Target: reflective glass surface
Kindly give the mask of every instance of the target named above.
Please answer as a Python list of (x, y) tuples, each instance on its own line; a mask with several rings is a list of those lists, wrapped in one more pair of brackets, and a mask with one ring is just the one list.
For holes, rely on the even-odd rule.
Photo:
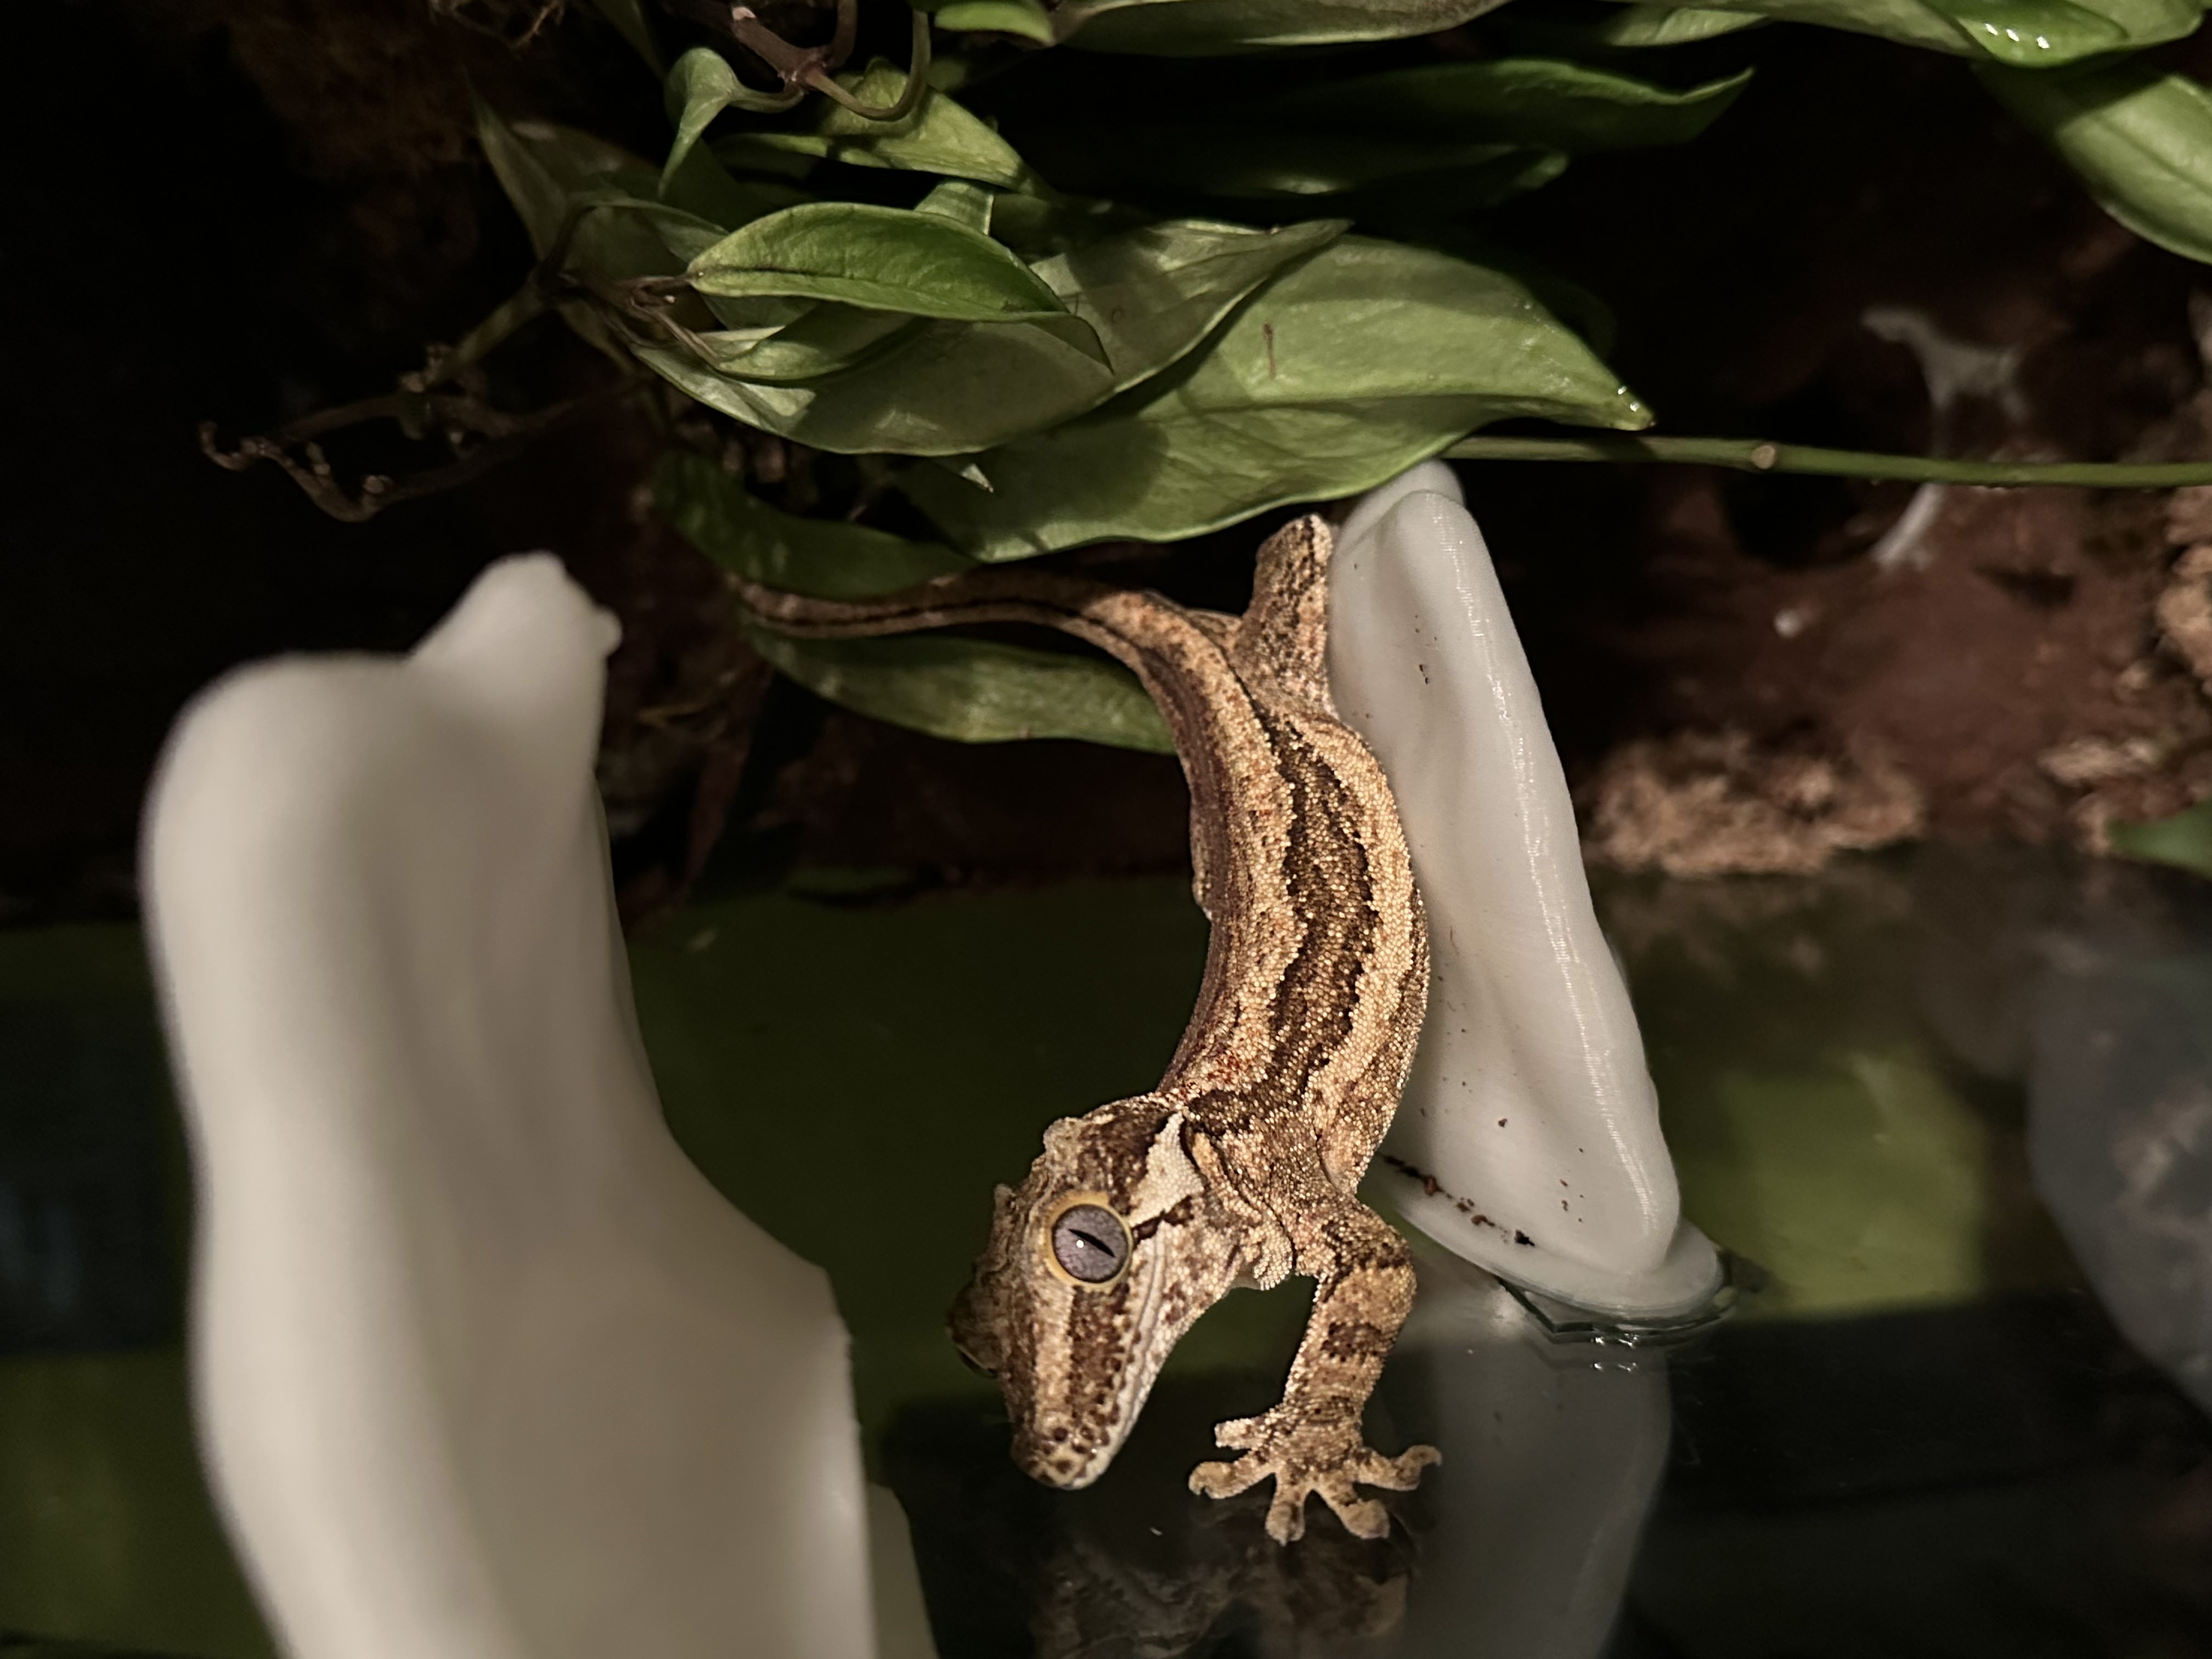
[[(678, 1138), (736, 1203), (830, 1274), (848, 1324), (871, 1470), (905, 1505), (942, 1656), (1496, 1656), (1500, 1659), (2212, 1655), (2212, 884), (2018, 852), (1929, 849), (1801, 879), (1601, 882), (1599, 908), (1631, 977), (1690, 1215), (1735, 1255), (1741, 1297), (1723, 1325), (1676, 1346), (1559, 1338), (1486, 1276), (1427, 1246), (1419, 1306), (1370, 1413), (1374, 1444), (1433, 1441), (1445, 1454), (1380, 1543), (1352, 1540), (1316, 1503), (1303, 1541), (1279, 1549), (1260, 1530), (1264, 1493), (1214, 1504), (1184, 1488), (1217, 1421), (1271, 1404), (1304, 1317), (1304, 1285), (1231, 1296), (1184, 1341), (1121, 1458), (1092, 1489), (1060, 1494), (1012, 1468), (995, 1390), (959, 1364), (941, 1322), (987, 1228), (991, 1184), (1019, 1176), (1045, 1123), (1154, 1081), (1191, 1006), (1205, 927), (1179, 883), (1141, 881), (921, 898), (854, 872), (696, 904), (633, 942), (640, 1018)], [(136, 936), (125, 929), (0, 933), (0, 1650), (251, 1656), (270, 1650), (197, 1476), (179, 1343), (185, 1184)]]

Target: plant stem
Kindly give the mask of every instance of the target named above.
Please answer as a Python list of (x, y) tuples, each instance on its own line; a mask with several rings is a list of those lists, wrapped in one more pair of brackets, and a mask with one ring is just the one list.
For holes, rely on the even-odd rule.
[(1850, 451), (1755, 440), (1606, 434), (1568, 438), (1468, 437), (1443, 452), (1444, 459), (1705, 465), (1742, 471), (2000, 487), (2057, 486), (2118, 489), (2165, 489), (2212, 484), (2212, 460), (2148, 464), (1969, 460)]
[(825, 68), (811, 70), (804, 77), (805, 83), (866, 119), (887, 123), (901, 120), (912, 112), (928, 89), (927, 78), (931, 61), (930, 21), (927, 14), (918, 11), (913, 13), (910, 64), (903, 87), (897, 99), (890, 106), (871, 106), (858, 100), (836, 82)]

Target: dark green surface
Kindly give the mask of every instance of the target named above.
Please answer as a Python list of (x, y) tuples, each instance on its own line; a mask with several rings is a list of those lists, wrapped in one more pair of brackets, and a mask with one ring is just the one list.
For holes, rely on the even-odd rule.
[(1850, 860), (1815, 877), (1674, 883), (1650, 878), (1600, 879), (1600, 915), (1626, 959), (1687, 1214), (1717, 1240), (1765, 1267), (1773, 1281), (1742, 1310), (1742, 1319), (1839, 1316), (1960, 1304), (1990, 1294), (2062, 1287), (2079, 1281), (2029, 1187), (2021, 1150), (2023, 1105), (2014, 1088), (1991, 1089), (1942, 1053), (1919, 1007), (1927, 946), (1923, 894), (1930, 883), (1911, 857)]
[[(1672, 1363), (1673, 1459), (1634, 1573), (1614, 1656), (2185, 1656), (2212, 1652), (2212, 1630), (2185, 1586), (2212, 1580), (2212, 1533), (2189, 1506), (2212, 1465), (2204, 1420), (2118, 1342), (2028, 1186), (2019, 1090), (1954, 1054), (1979, 1040), (1948, 997), (2003, 1005), (2020, 942), (2057, 927), (2072, 876), (2021, 866), (1859, 861), (1810, 881), (1605, 884), (1600, 906), (1628, 965), (1692, 1216), (1774, 1275), (1730, 1330)], [(1125, 1458), (1079, 1498), (1036, 1489), (1006, 1465), (994, 1391), (957, 1363), (940, 1322), (984, 1237), (992, 1183), (1019, 1178), (1046, 1123), (1155, 1081), (1188, 1017), (1203, 958), (1204, 926), (1182, 883), (1159, 879), (878, 902), (867, 879), (815, 878), (813, 888), (705, 902), (649, 929), (631, 951), (640, 1019), (678, 1137), (739, 1206), (830, 1274), (854, 1337), (855, 1386), (873, 1467), (909, 1504), (948, 1659), (1027, 1653), (1058, 1564), (1078, 1559), (1125, 1590), (1137, 1563), (1157, 1598), (1200, 1570), (1227, 1622), (1169, 1653), (1267, 1653), (1259, 1613), (1278, 1596), (1375, 1620), (1438, 1571), (1443, 1488), (1400, 1503), (1408, 1531), (1383, 1547), (1353, 1547), (1319, 1518), (1302, 1554), (1247, 1558), (1237, 1540), (1252, 1516), (1189, 1500), (1181, 1484), (1213, 1417), (1266, 1404), (1304, 1315), (1301, 1287), (1229, 1298), (1182, 1345)], [(210, 1510), (191, 1454), (183, 1364), (173, 1338), (182, 1207), (175, 1128), (152, 1054), (154, 1011), (131, 930), (0, 933), (0, 1054), (13, 1069), (0, 1111), (0, 1194), (81, 1190), (54, 1174), (122, 1169), (140, 1211), (88, 1208), (79, 1322), (36, 1324), (19, 1296), (0, 1376), (0, 1631), (127, 1651), (245, 1659), (269, 1651)], [(173, 1322), (149, 1334), (116, 1284), (152, 1273)], [(1381, 1396), (1386, 1416), (1426, 1362), (1407, 1362)], [(20, 1289), (21, 1249), (0, 1255), (0, 1280)]]
[(0, 1628), (214, 1659), (258, 1659), (273, 1652), (210, 1510), (193, 1450), (182, 1353), (165, 1350), (13, 1359), (0, 1363)]
[(210, 1510), (193, 1450), (179, 1332), (185, 1200), (182, 1152), (161, 1066), (149, 983), (137, 931), (118, 927), (0, 934), (0, 1194), (17, 1216), (44, 1217), (27, 1251), (0, 1250), (0, 1632), (217, 1659), (258, 1659), (272, 1651)]
[[(1187, 1021), (1203, 966), (1206, 927), (1183, 882), (1155, 879), (921, 900), (891, 908), (833, 904), (774, 894), (695, 907), (651, 931), (631, 952), (640, 1018), (669, 1119), (684, 1148), (732, 1200), (801, 1255), (828, 1268), (854, 1337), (856, 1391), (863, 1423), (874, 1431), (900, 1398), (990, 1390), (961, 1364), (943, 1333), (943, 1316), (986, 1239), (992, 1186), (1022, 1178), (1046, 1124), (1155, 1084)], [(1233, 1297), (1177, 1350), (1176, 1366), (1200, 1369), (1276, 1343), (1285, 1355), (1304, 1314), (1293, 1291), (1279, 1297)]]

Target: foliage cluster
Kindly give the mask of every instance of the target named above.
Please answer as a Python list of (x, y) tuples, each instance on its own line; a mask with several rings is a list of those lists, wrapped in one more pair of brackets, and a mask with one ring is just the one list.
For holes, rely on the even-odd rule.
[[(670, 140), (656, 162), (580, 131), (478, 108), (480, 139), (540, 258), (524, 291), (447, 362), (451, 375), (547, 307), (616, 360), (747, 428), (860, 462), (870, 485), (856, 513), (915, 533), (784, 513), (698, 449), (672, 445), (655, 479), (660, 509), (703, 551), (735, 572), (802, 592), (856, 596), (963, 568), (1121, 538), (1173, 543), (1282, 505), (1361, 491), (1510, 416), (1633, 432), (1653, 416), (1603, 362), (1605, 307), (1482, 240), (1483, 210), (1546, 185), (1580, 155), (1690, 141), (1725, 112), (1756, 73), (1759, 28), (1780, 23), (1854, 31), (1956, 57), (2133, 231), (2190, 258), (2212, 261), (2212, 93), (2142, 54), (2197, 28), (2201, 0), (951, 0), (912, 15), (912, 66), (854, 56), (857, 0), (842, 0), (831, 47), (794, 47), (743, 7), (675, 0), (649, 20), (638, 0), (593, 0), (663, 82)], [(760, 636), (764, 654), (823, 695), (882, 717), (970, 741), (1049, 733), (1158, 748), (1165, 736), (1131, 681), (1107, 665), (983, 640), (810, 642)], [(1073, 51), (1144, 76), (1140, 58), (1194, 60), (1203, 97), (1068, 99), (1038, 69)], [(1728, 36), (1734, 72), (1686, 84), (1668, 50)], [(1493, 11), (1472, 55), (1464, 25)]]

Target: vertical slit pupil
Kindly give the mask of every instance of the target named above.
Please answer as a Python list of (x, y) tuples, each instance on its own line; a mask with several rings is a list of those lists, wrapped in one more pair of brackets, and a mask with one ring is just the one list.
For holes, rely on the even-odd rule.
[(1056, 1260), (1072, 1277), (1086, 1283), (1101, 1283), (1114, 1277), (1121, 1269), (1127, 1252), (1127, 1234), (1118, 1218), (1101, 1206), (1086, 1205), (1071, 1208), (1055, 1223), (1051, 1243)]

